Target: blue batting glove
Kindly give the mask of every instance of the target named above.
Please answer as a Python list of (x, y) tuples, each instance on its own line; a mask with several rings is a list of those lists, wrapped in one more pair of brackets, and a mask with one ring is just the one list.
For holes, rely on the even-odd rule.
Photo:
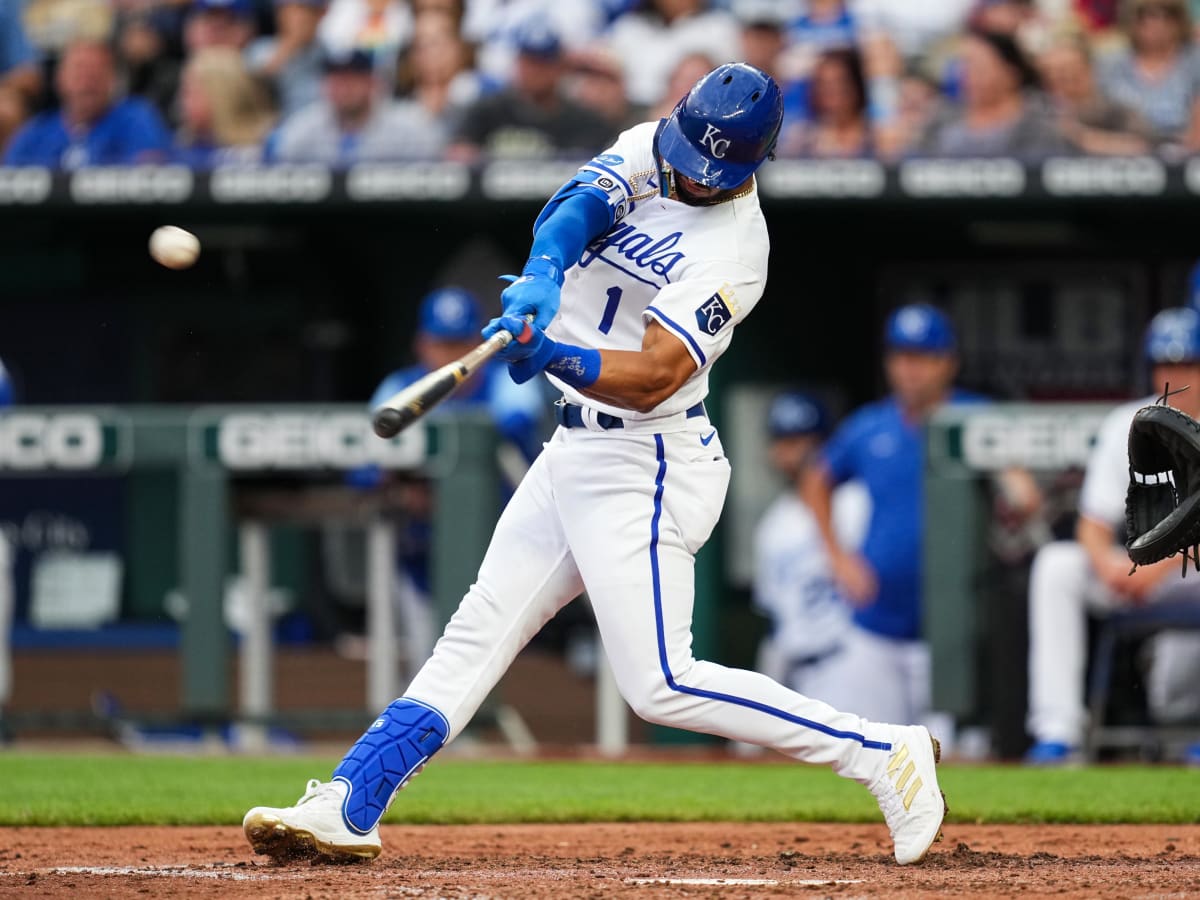
[(556, 316), (561, 300), (560, 291), (563, 280), (563, 273), (556, 263), (545, 257), (535, 257), (527, 262), (520, 276), (506, 275), (500, 277), (512, 283), (501, 294), (504, 315), (518, 317), (534, 315), (533, 326), (544, 330)]
[(486, 341), (500, 331), (508, 331), (516, 339), (520, 338), (524, 332), (527, 321), (524, 317), (519, 317), (503, 315), (492, 319), (481, 329), (481, 335)]
[(496, 355), (508, 363), (510, 377), (518, 384), (525, 383), (542, 371), (552, 358), (557, 348), (557, 343), (545, 335), (543, 331), (521, 318), (505, 315), (488, 323), (482, 331), (485, 338), (501, 330), (505, 330), (514, 335), (514, 339)]
[(500, 316), (490, 320), (481, 330), (481, 335), (484, 340), (487, 340), (499, 331), (504, 329)]

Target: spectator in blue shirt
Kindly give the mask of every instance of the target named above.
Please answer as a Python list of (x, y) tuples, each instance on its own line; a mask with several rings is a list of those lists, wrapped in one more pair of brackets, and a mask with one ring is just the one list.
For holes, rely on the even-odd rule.
[(809, 0), (807, 12), (796, 19), (791, 26), (791, 38), (793, 42), (807, 45), (818, 52), (834, 49), (854, 47), (856, 43), (856, 24), (845, 0)]
[[(923, 479), (923, 425), (943, 404), (981, 403), (982, 397), (953, 387), (958, 368), (957, 341), (948, 317), (933, 306), (915, 303), (896, 310), (887, 322), (885, 370), (891, 396), (861, 408), (842, 423), (824, 449), (823, 465), (812, 466), (806, 473), (801, 490), (813, 513), (829, 553), (834, 576), (854, 608), (854, 625), (836, 661), (840, 673), (830, 681), (841, 685), (844, 695), (825, 699), (832, 704), (861, 709), (864, 717), (878, 721), (922, 722), (930, 713), (930, 663), (928, 649), (922, 639)], [(834, 486), (859, 478), (871, 497), (871, 514), (860, 556), (842, 547), (831, 524), (831, 493)], [(1037, 504), (1037, 488), (1025, 472), (1013, 472), (1012, 495), (1029, 508)]]
[(37, 165), (71, 170), (90, 165), (118, 165), (162, 162), (170, 156), (171, 135), (152, 105), (140, 99), (117, 99), (116, 94), (116, 75), (113, 52), (103, 43), (82, 41), (68, 45), (61, 57), (56, 79), (61, 108), (36, 116), (16, 134), (5, 155), (5, 165)]

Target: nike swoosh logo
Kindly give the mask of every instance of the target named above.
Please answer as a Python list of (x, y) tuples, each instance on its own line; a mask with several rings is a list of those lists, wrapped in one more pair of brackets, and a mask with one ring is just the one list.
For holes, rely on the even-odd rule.
[(707, 436), (700, 436), (700, 440), (703, 446), (707, 447), (715, 436), (717, 432), (714, 430)]

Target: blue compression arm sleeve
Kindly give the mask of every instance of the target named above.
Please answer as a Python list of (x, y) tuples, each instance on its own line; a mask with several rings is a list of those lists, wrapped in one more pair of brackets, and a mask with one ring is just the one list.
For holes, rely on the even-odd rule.
[(548, 205), (535, 223), (533, 244), (529, 254), (530, 259), (541, 257), (548, 258), (559, 266), (560, 271), (564, 271), (578, 262), (588, 244), (612, 226), (613, 211), (602, 197), (588, 190), (580, 190)]

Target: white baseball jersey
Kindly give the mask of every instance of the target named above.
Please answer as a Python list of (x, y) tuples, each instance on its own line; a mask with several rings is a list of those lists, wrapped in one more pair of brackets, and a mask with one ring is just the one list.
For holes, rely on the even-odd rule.
[[(773, 627), (772, 640), (786, 659), (794, 660), (821, 655), (834, 649), (842, 642), (850, 623), (850, 610), (836, 588), (826, 550), (812, 512), (790, 488), (780, 495), (768, 508), (756, 527), (754, 541), (755, 566), (754, 601), (757, 608), (772, 619)], [(859, 482), (849, 482), (833, 491), (832, 522), (842, 547), (857, 548), (869, 517), (870, 499)]]
[(1153, 396), (1119, 406), (1109, 413), (1103, 421), (1097, 434), (1097, 439), (1088, 462), (1079, 500), (1080, 512), (1089, 518), (1117, 529), (1123, 525), (1125, 516), (1125, 499), (1129, 483), (1128, 436), (1132, 421), (1138, 409), (1156, 402)]
[(747, 316), (762, 295), (766, 279), (769, 239), (754, 183), (744, 195), (711, 207), (695, 207), (659, 195), (659, 177), (652, 148), (657, 123), (649, 122), (625, 131), (613, 146), (581, 169), (598, 189), (605, 190), (616, 221), (610, 230), (587, 247), (579, 263), (565, 273), (560, 312), (546, 331), (553, 339), (596, 349), (640, 350), (648, 322), (656, 321), (683, 342), (698, 368), (681, 389), (648, 414), (599, 403), (549, 375), (551, 383), (572, 402), (627, 419), (656, 418), (685, 411), (704, 399), (708, 391), (708, 369), (729, 346), (734, 327)]
[(654, 122), (631, 129), (607, 152), (586, 165), (578, 178), (609, 198), (615, 222), (565, 275), (560, 312), (547, 331), (556, 339), (587, 347), (640, 350), (647, 323), (658, 322), (682, 342), (699, 367), (686, 383), (648, 415), (601, 404), (556, 381), (569, 400), (625, 419), (621, 428), (559, 426), (505, 506), (476, 579), (405, 696), (442, 713), (452, 740), (463, 728), (527, 641), (564, 605), (586, 588), (617, 686), (632, 708), (646, 720), (768, 747), (806, 762), (831, 765), (838, 773), (871, 786), (882, 777), (895, 730), (796, 693), (763, 675), (694, 658), (691, 630), (695, 591), (695, 553), (707, 540), (720, 515), (731, 473), (717, 431), (704, 415), (679, 416), (705, 398), (708, 367), (727, 349), (733, 329), (760, 299), (766, 275), (768, 238), (752, 182), (745, 194), (713, 206), (693, 207), (660, 196), (652, 149)]

